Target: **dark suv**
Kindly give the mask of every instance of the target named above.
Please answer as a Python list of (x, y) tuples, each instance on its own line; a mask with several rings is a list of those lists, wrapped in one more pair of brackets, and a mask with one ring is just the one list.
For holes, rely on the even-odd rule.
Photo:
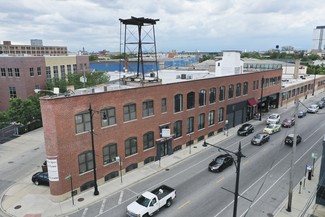
[(321, 100), (322, 101), (317, 102), (317, 104), (319, 107), (321, 109), (325, 107), (325, 102)]
[[(293, 142), (294, 134), (289, 134), (285, 139), (285, 144), (288, 145), (293, 146)], [(297, 135), (297, 139), (296, 144), (299, 144), (300, 143), (302, 139), (301, 136)]]

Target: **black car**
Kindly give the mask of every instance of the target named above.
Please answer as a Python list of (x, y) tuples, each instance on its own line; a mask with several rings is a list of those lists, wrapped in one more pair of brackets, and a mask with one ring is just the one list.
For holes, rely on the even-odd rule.
[(226, 168), (232, 165), (234, 161), (233, 157), (229, 154), (222, 154), (224, 155), (220, 155), (214, 159), (213, 160), (209, 165), (208, 169), (212, 172), (220, 172), (224, 170)]
[(254, 129), (253, 125), (249, 124), (244, 124), (238, 129), (237, 134), (242, 136), (246, 136), (254, 131)]
[(32, 182), (36, 185), (45, 185), (49, 186), (49, 183), (48, 172), (39, 172), (35, 173), (32, 177)]
[(307, 111), (305, 110), (299, 110), (297, 115), (299, 119), (300, 118), (303, 118), (305, 115), (306, 117)]
[[(288, 145), (293, 146), (293, 142), (294, 134), (289, 134), (285, 139), (285, 144)], [(296, 144), (299, 144), (300, 143), (302, 139), (300, 135), (297, 135)]]
[(259, 133), (257, 134), (252, 138), (251, 143), (253, 145), (261, 145), (269, 141), (270, 139), (270, 138), (269, 134), (263, 133)]
[(317, 104), (319, 107), (321, 109), (325, 107), (325, 102), (321, 100), (322, 101), (317, 102)]

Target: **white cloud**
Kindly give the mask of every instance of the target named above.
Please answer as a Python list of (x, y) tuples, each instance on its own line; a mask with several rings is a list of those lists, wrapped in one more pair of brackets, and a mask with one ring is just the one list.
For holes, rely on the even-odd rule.
[(250, 0), (127, 0), (20, 0), (10, 1), (0, 0), (0, 19), (1, 23), (0, 30), (1, 40), (9, 40), (15, 43), (28, 44), (31, 38), (42, 38), (45, 45), (56, 45), (67, 46), (69, 50), (74, 51), (81, 50), (84, 46), (87, 51), (96, 51), (104, 49), (112, 51), (119, 51), (120, 29), (119, 18), (127, 19), (132, 16), (159, 19), (155, 27), (158, 51), (168, 51), (172, 50), (183, 51), (218, 51), (227, 49), (248, 50), (266, 50), (272, 48), (277, 44), (281, 46), (290, 45), (303, 49), (311, 49), (312, 30), (319, 25), (325, 25), (323, 18), (323, 11), (325, 7), (325, 1), (315, 0), (313, 2), (290, 0), (283, 1), (277, 0), (262, 1)]

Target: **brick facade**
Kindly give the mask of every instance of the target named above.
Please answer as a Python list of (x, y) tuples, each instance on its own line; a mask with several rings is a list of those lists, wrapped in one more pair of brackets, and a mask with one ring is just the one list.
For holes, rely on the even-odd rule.
[[(58, 165), (59, 180), (51, 182), (50, 187), (53, 200), (60, 201), (70, 197), (70, 182), (64, 179), (68, 174), (72, 174), (74, 190), (78, 193), (81, 186), (93, 180), (93, 170), (79, 174), (78, 156), (85, 151), (91, 151), (91, 132), (76, 133), (75, 115), (88, 111), (90, 104), (93, 110), (94, 141), (96, 157), (97, 176), (98, 184), (105, 183), (105, 177), (113, 172), (119, 172), (119, 164), (115, 162), (104, 165), (103, 158), (103, 146), (112, 143), (117, 143), (117, 150), (123, 164), (123, 174), (130, 165), (142, 166), (149, 157), (155, 158), (157, 154), (156, 144), (151, 148), (143, 151), (143, 135), (150, 131), (154, 131), (154, 141), (158, 141), (160, 137), (160, 126), (169, 124), (173, 135), (173, 124), (177, 121), (182, 120), (182, 136), (172, 139), (172, 146), (174, 150), (185, 147), (185, 144), (189, 141), (189, 137), (186, 133), (186, 122), (188, 117), (194, 116), (194, 131), (191, 135), (191, 139), (196, 140), (200, 137), (205, 137), (209, 134), (217, 133), (225, 127), (225, 121), (218, 122), (218, 109), (223, 106), (225, 118), (227, 105), (241, 102), (246, 103), (248, 99), (254, 98), (258, 100), (261, 94), (261, 83), (257, 89), (253, 91), (253, 81), (257, 80), (261, 81), (262, 77), (267, 78), (281, 78), (278, 82), (263, 89), (263, 96), (277, 95), (281, 94), (281, 81), (282, 69), (275, 70), (197, 80), (191, 80), (184, 82), (111, 91), (94, 93), (82, 95), (73, 95), (69, 97), (41, 98), (41, 106), (47, 159), (57, 159)], [(101, 127), (101, 116), (98, 112), (107, 107), (115, 107), (116, 115), (116, 125)], [(227, 100), (229, 84), (243, 83), (248, 81), (248, 94)], [(137, 119), (131, 121), (123, 122), (123, 106), (130, 103), (135, 103)], [(125, 140), (131, 137), (137, 137), (137, 153), (129, 156), (125, 157)], [(142, 118), (142, 103), (147, 100), (154, 100), (154, 115)], [(183, 111), (174, 113), (174, 98), (176, 94), (183, 94)], [(195, 92), (195, 108), (186, 110), (187, 96), (189, 92)], [(204, 88), (207, 93), (207, 101), (205, 106), (198, 106), (199, 93)], [(209, 104), (209, 90), (213, 86), (217, 91), (215, 103)], [(219, 103), (219, 88), (223, 84), (226, 88), (226, 99)], [(201, 113), (205, 113), (205, 128), (198, 130), (198, 118)], [(215, 110), (215, 123), (209, 126), (208, 121), (209, 112)], [(161, 109), (162, 98), (167, 98), (167, 112), (162, 114)], [(277, 103), (281, 100), (277, 97)]]

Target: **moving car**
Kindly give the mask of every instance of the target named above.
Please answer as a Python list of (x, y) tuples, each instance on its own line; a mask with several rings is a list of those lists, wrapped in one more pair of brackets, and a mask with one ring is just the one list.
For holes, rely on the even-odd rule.
[(35, 173), (32, 177), (32, 182), (36, 185), (45, 185), (49, 186), (49, 183), (48, 172), (39, 172)]
[(305, 115), (306, 117), (307, 111), (305, 110), (299, 110), (297, 115), (299, 119), (300, 118), (303, 118)]
[(251, 144), (254, 145), (261, 145), (269, 141), (270, 137), (269, 134), (263, 133), (259, 133), (255, 135), (251, 141)]
[(295, 125), (295, 118), (287, 118), (285, 119), (284, 119), (282, 123), (282, 127), (290, 128)]
[(281, 129), (281, 125), (279, 124), (271, 124), (267, 125), (263, 130), (263, 133), (270, 134), (268, 135), (273, 134), (280, 131)]
[(319, 109), (319, 106), (315, 104), (313, 104), (309, 106), (307, 110), (308, 113), (317, 113)]
[[(293, 142), (294, 134), (289, 134), (285, 139), (285, 144), (288, 145), (293, 146)], [(299, 144), (302, 140), (301, 136), (299, 135), (297, 135), (297, 139), (296, 144)]]
[(220, 155), (214, 159), (212, 161), (209, 165), (208, 167), (209, 171), (214, 172), (220, 172), (224, 170), (226, 168), (232, 165), (234, 161), (233, 157), (229, 154), (222, 154), (224, 155)]
[(237, 134), (240, 135), (246, 136), (254, 131), (254, 129), (253, 125), (249, 124), (244, 124), (238, 129)]
[(280, 123), (280, 115), (276, 113), (271, 114), (268, 118), (267, 117), (266, 124), (276, 124)]
[(151, 191), (147, 191), (137, 198), (138, 199), (127, 206), (126, 215), (130, 217), (143, 217), (152, 216), (156, 213), (160, 211), (162, 207), (169, 207), (172, 205), (172, 201), (176, 198), (176, 190), (166, 185), (161, 185), (161, 186)]

